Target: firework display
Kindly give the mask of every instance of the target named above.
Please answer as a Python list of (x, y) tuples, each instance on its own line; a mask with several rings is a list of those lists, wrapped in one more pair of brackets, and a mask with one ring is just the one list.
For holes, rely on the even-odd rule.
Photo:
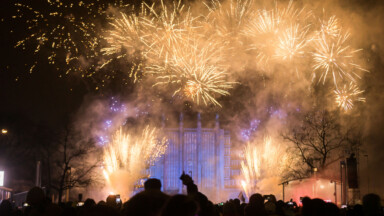
[[(223, 188), (241, 190), (248, 197), (255, 193), (280, 193), (274, 191), (284, 178), (300, 178), (313, 173), (308, 172), (285, 176), (290, 169), (300, 163), (296, 161), (297, 155), (289, 149), (295, 142), (283, 136), (286, 130), (304, 123), (298, 119), (311, 109), (323, 109), (324, 113), (331, 112), (340, 117), (341, 127), (354, 123), (356, 117), (365, 117), (367, 112), (361, 112), (361, 105), (373, 98), (378, 84), (372, 85), (368, 68), (374, 68), (379, 47), (373, 41), (370, 45), (372, 53), (365, 51), (358, 46), (367, 46), (368, 42), (359, 42), (364, 35), (354, 35), (364, 22), (353, 23), (345, 18), (347, 12), (330, 9), (328, 4), (314, 4), (302, 1), (208, 0), (200, 1), (166, 0), (155, 1), (149, 0), (85, 0), (73, 2), (69, 0), (45, 0), (38, 2), (23, 0), (15, 0), (10, 26), (14, 42), (9, 48), (25, 51), (24, 63), (16, 66), (17, 57), (9, 61), (5, 58), (6, 70), (15, 71), (26, 66), (27, 72), (58, 73), (58, 77), (81, 78), (80, 83), (70, 82), (82, 91), (69, 89), (71, 94), (91, 94), (73, 102), (67, 107), (75, 107), (76, 103), (88, 103), (79, 111), (89, 110), (79, 123), (79, 128), (92, 128), (83, 134), (96, 139), (98, 149), (102, 149), (102, 159), (96, 162), (108, 190), (115, 194), (121, 194), (124, 199), (137, 192), (146, 178), (157, 178), (159, 173), (169, 191), (182, 191), (183, 187), (175, 176), (180, 171), (190, 174), (200, 189), (211, 187)], [(209, 122), (201, 124), (200, 113), (205, 116), (216, 114), (215, 126), (205, 131), (203, 125), (214, 125)], [(216, 179), (218, 186), (213, 184), (211, 169), (219, 171)], [(194, 113), (198, 113), (198, 120), (196, 129), (190, 118)], [(48, 84), (39, 94), (50, 95)], [(142, 127), (147, 124), (161, 126), (161, 130), (148, 126)], [(179, 125), (175, 126), (177, 121), (176, 112), (180, 112)], [(111, 103), (103, 101), (105, 97), (110, 97)], [(308, 164), (309, 169), (320, 168)], [(232, 146), (231, 135), (235, 137)], [(41, 82), (47, 81), (38, 76)], [(212, 167), (204, 165), (211, 163)]]
[[(359, 65), (357, 54), (360, 50), (349, 45), (350, 35), (336, 16), (325, 16), (319, 20), (310, 9), (302, 6), (299, 7), (291, 1), (287, 5), (275, 3), (273, 8), (262, 8), (251, 0), (229, 0), (224, 2), (213, 0), (202, 3), (206, 9), (199, 13), (192, 12), (189, 6), (180, 1), (162, 2), (150, 4), (144, 2), (138, 7), (126, 4), (122, 1), (106, 3), (81, 2), (77, 4), (58, 1), (47, 1), (48, 9), (43, 11), (23, 3), (16, 3), (19, 18), (31, 16), (27, 22), (30, 35), (17, 43), (15, 47), (26, 47), (28, 43), (35, 46), (34, 53), (48, 53), (48, 62), (54, 65), (56, 61), (65, 61), (69, 68), (66, 73), (72, 70), (82, 70), (86, 74), (93, 74), (115, 60), (124, 61), (130, 64), (129, 78), (137, 82), (139, 70), (146, 77), (155, 77), (153, 86), (165, 88), (172, 93), (171, 96), (179, 95), (198, 104), (222, 106), (218, 100), (219, 96), (228, 96), (231, 89), (237, 84), (236, 75), (237, 71), (230, 67), (240, 55), (250, 59), (242, 64), (258, 67), (260, 73), (273, 70), (275, 64), (295, 63), (296, 71), (299, 64), (311, 65), (311, 67), (300, 68), (303, 77), (311, 77), (314, 83), (332, 81), (336, 92), (342, 83), (351, 82), (358, 86), (358, 81), (365, 69)], [(108, 20), (107, 28), (97, 32), (97, 26), (94, 22), (94, 18)], [(99, 65), (79, 64), (82, 60), (100, 58)], [(31, 66), (31, 72), (35, 67), (37, 62)], [(116, 11), (108, 13), (109, 8)]]
[(148, 177), (143, 172), (147, 166), (151, 165), (163, 155), (167, 147), (167, 140), (158, 138), (159, 134), (157, 129), (147, 126), (142, 132), (141, 136), (136, 137), (131, 134), (124, 133), (121, 127), (114, 135), (111, 142), (104, 148), (104, 167), (103, 172), (106, 180), (110, 188), (115, 191), (119, 191), (123, 196), (128, 197), (134, 188), (134, 184), (142, 177)]
[(109, 37), (115, 38), (105, 50), (107, 54), (120, 52), (123, 46), (126, 50), (119, 56), (130, 55), (137, 50), (147, 61), (144, 67), (145, 74), (155, 77), (157, 82), (153, 86), (165, 86), (173, 90), (173, 95), (181, 94), (197, 103), (220, 105), (216, 98), (221, 95), (229, 95), (229, 90), (236, 84), (236, 80), (230, 80), (230, 59), (242, 52), (250, 51), (256, 64), (261, 71), (272, 68), (275, 62), (290, 62), (305, 61), (312, 64), (312, 68), (302, 69), (302, 73), (310, 74), (313, 70), (312, 80), (321, 80), (323, 84), (328, 80), (332, 80), (337, 91), (338, 84), (347, 80), (356, 83), (362, 71), (367, 71), (356, 63), (356, 54), (359, 50), (353, 49), (347, 44), (349, 33), (343, 34), (339, 20), (334, 16), (320, 21), (316, 19), (311, 11), (304, 8), (299, 9), (291, 2), (285, 7), (276, 4), (274, 9), (266, 9), (250, 10), (257, 7), (252, 1), (236, 0), (223, 3), (216, 1), (207, 2), (208, 14), (200, 14), (193, 16), (189, 9), (179, 1), (172, 4), (169, 8), (162, 1), (160, 7), (144, 5), (139, 15), (134, 14), (122, 15), (123, 19), (114, 21)]

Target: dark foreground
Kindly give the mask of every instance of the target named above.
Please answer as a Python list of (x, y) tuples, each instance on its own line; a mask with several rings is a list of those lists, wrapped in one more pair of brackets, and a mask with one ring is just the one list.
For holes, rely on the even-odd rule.
[(265, 216), (269, 215), (278, 216), (337, 216), (341, 215), (352, 216), (369, 216), (384, 215), (379, 196), (374, 194), (368, 194), (363, 197), (363, 205), (359, 205), (351, 206), (345, 209), (339, 209), (334, 203), (327, 203), (320, 199), (303, 198), (302, 205), (299, 206), (291, 202), (285, 203), (281, 200), (277, 201), (273, 195), (263, 196), (260, 194), (253, 194), (250, 198), (248, 203), (243, 203), (238, 199), (231, 200), (216, 205), (209, 201), (205, 195), (201, 193), (191, 179), (187, 177), (182, 181), (187, 187), (187, 195), (178, 195), (170, 196), (160, 191), (161, 183), (158, 179), (150, 179), (144, 184), (145, 190), (135, 195), (128, 201), (122, 204), (118, 202), (116, 196), (110, 195), (107, 199), (96, 204), (94, 200), (88, 199), (83, 203), (70, 202), (66, 203), (55, 204), (45, 197), (43, 190), (37, 187), (32, 189), (28, 192), (27, 199), (28, 206), (22, 209), (14, 208), (11, 201), (5, 200), (0, 204), (0, 216), (16, 215), (35, 216), (39, 215), (56, 216), (129, 216), (238, 216)]

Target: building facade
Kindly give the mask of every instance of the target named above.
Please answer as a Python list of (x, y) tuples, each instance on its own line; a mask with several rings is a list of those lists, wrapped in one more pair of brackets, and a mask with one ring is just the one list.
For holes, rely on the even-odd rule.
[(229, 132), (220, 128), (219, 117), (217, 114), (214, 128), (202, 128), (200, 113), (197, 116), (197, 128), (184, 128), (183, 117), (181, 113), (178, 128), (163, 128), (169, 143), (166, 152), (162, 158), (150, 167), (148, 173), (151, 177), (160, 179), (163, 184), (163, 191), (170, 194), (185, 193), (186, 189), (179, 178), (183, 172), (191, 176), (201, 192), (207, 195), (210, 200), (221, 200), (238, 196), (240, 190), (237, 178), (240, 174), (240, 160), (234, 156)]

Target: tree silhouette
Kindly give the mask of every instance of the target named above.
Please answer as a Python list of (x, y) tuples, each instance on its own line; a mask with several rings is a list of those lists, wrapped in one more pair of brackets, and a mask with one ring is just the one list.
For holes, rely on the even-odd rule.
[[(291, 165), (290, 170), (288, 170), (286, 178), (291, 179), (298, 179), (310, 176), (313, 171), (323, 171), (328, 168), (333, 164), (343, 158), (345, 150), (353, 144), (351, 141), (351, 130), (342, 127), (338, 118), (337, 113), (324, 110), (317, 110), (315, 111), (311, 111), (303, 115), (299, 116), (299, 123), (292, 126), (287, 132), (282, 135), (285, 140), (293, 144), (291, 148)], [(353, 141), (357, 141), (355, 137)]]

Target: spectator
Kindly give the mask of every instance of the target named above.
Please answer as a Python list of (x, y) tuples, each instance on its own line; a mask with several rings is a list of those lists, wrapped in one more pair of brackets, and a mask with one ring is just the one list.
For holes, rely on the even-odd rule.
[(329, 216), (339, 216), (340, 214), (339, 208), (333, 203), (326, 203), (326, 215)]
[(161, 191), (161, 187), (162, 185), (160, 180), (155, 178), (149, 178), (149, 179), (145, 181), (144, 186), (144, 188), (146, 191), (151, 190)]
[(144, 184), (145, 191), (139, 193), (132, 197), (129, 201), (124, 204), (123, 211), (123, 215), (136, 216), (134, 215), (143, 216), (149, 215), (148, 216), (156, 215), (160, 214), (162, 208), (166, 202), (170, 197), (161, 191), (161, 184), (160, 180), (156, 179), (148, 179)]
[(164, 209), (161, 215), (162, 216), (195, 216), (198, 211), (198, 206), (196, 202), (194, 200), (187, 196), (183, 195), (176, 195), (172, 197), (171, 197), (165, 205)]
[(11, 216), (12, 214), (12, 205), (10, 201), (8, 200), (3, 200), (0, 205), (0, 215), (3, 216)]
[(244, 215), (247, 216), (266, 216), (267, 214), (265, 210), (264, 203), (264, 199), (262, 195), (257, 193), (252, 195), (251, 196), (249, 199), (249, 204), (245, 207), (244, 211)]
[(93, 199), (89, 199), (89, 198), (85, 200), (84, 205), (85, 208), (91, 208), (96, 206), (96, 204), (94, 200)]
[(376, 216), (383, 215), (382, 208), (381, 210), (381, 205), (380, 196), (377, 195), (372, 193), (373, 194), (368, 194), (363, 197), (363, 206), (364, 216)]

